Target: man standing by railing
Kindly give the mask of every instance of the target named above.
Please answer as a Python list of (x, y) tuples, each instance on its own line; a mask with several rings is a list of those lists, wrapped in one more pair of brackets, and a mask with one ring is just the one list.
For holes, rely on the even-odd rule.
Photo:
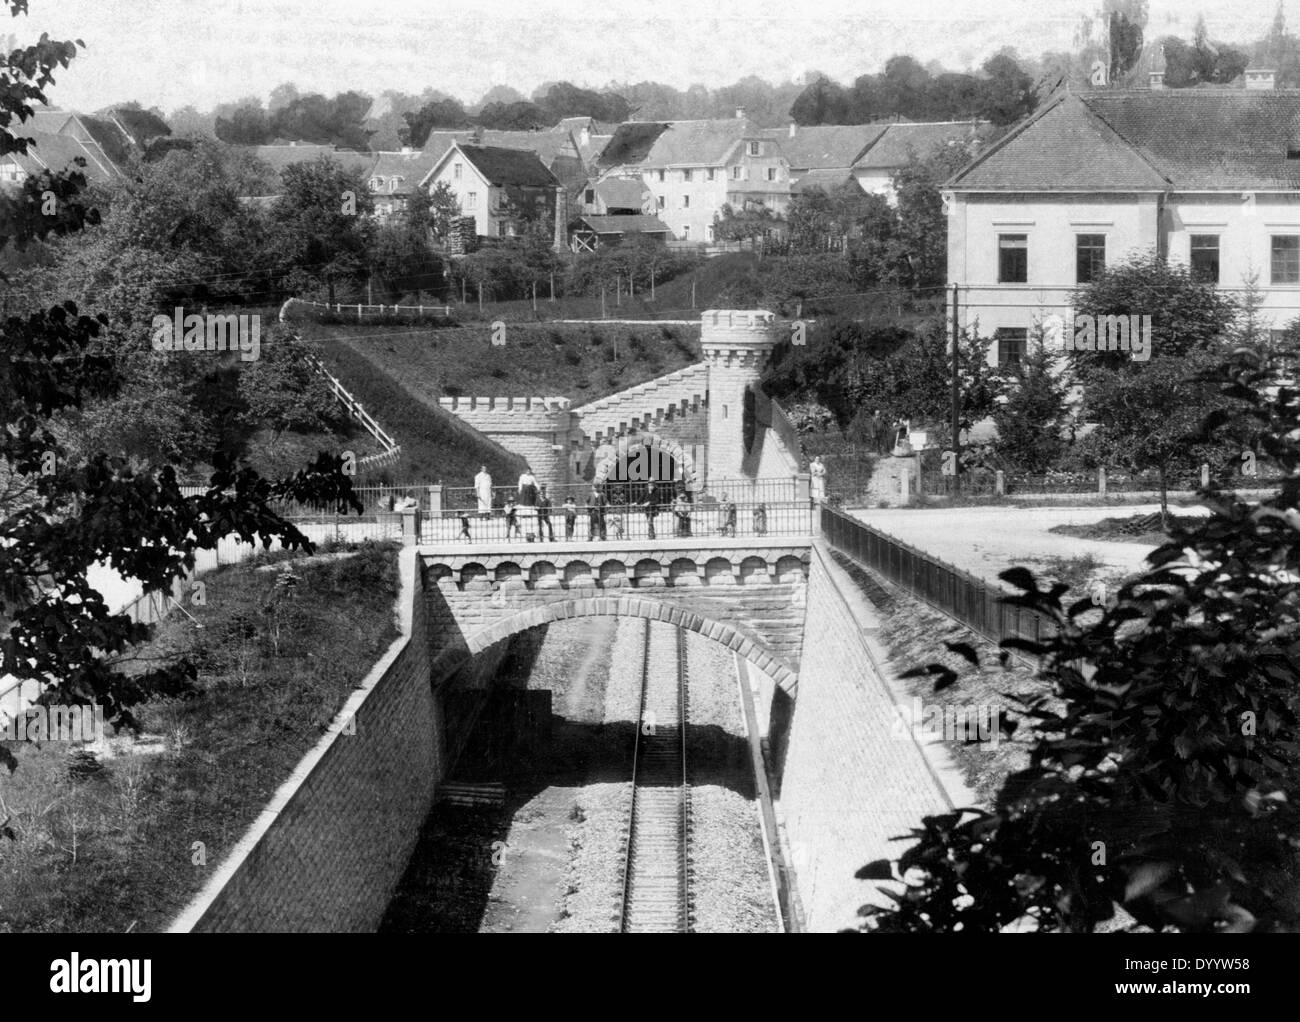
[(540, 486), (537, 501), (538, 540), (542, 542), (543, 532), (548, 536), (547, 541), (554, 543), (555, 539), (551, 516), (552, 503), (547, 492), (547, 486), (544, 484)]
[(605, 509), (607, 502), (605, 497), (597, 486), (593, 486), (589, 500), (589, 539), (605, 541), (607, 539)]

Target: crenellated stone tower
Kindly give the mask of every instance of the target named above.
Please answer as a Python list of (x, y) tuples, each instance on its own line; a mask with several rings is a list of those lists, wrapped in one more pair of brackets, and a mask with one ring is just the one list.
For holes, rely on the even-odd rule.
[[(702, 313), (701, 346), (709, 371), (707, 477), (710, 486), (721, 480), (738, 480), (751, 474), (746, 463), (745, 410), (748, 402), (752, 415), (755, 402), (763, 400), (758, 381), (777, 340), (774, 313), (764, 310), (708, 310)], [(755, 430), (763, 428), (755, 422)]]

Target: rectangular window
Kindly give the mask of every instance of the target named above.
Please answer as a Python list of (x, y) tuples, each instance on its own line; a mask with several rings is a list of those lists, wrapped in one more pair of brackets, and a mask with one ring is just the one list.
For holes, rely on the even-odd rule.
[(462, 163), (458, 162), (454, 164), (453, 173), (454, 180), (460, 180), (462, 176)]
[(761, 142), (755, 141), (750, 141), (748, 144), (748, 152), (750, 156), (756, 157), (761, 155)]
[(1300, 283), (1300, 235), (1276, 235), (1271, 238), (1271, 284), (1293, 284)]
[(661, 169), (658, 172), (658, 180), (662, 183), (665, 179), (665, 170)]
[(692, 172), (690, 169), (682, 170), (682, 178), (683, 182), (692, 182)]
[(658, 195), (657, 200), (658, 208), (662, 210), (665, 208), (665, 197), (662, 195)]
[(1215, 284), (1220, 283), (1220, 235), (1192, 235), (1190, 239), (1190, 261), (1192, 276), (1199, 281)]
[(706, 177), (708, 181), (715, 181), (715, 168), (708, 168), (706, 172)]
[(690, 229), (689, 225), (683, 225), (681, 230), (682, 240), (689, 240), (689, 233)]
[(999, 240), (998, 282), (1003, 283), (1027, 283), (1027, 234), (1001, 234)]
[(1019, 364), (1025, 356), (1027, 350), (1028, 334), (1027, 328), (1000, 328), (995, 331), (998, 365), (1003, 366)]
[(690, 196), (685, 194), (682, 198), (682, 207), (687, 209), (690, 205)]
[(1088, 284), (1099, 278), (1105, 268), (1105, 234), (1081, 234), (1076, 236), (1076, 279), (1078, 284)]
[(587, 205), (594, 205), (595, 201), (595, 196), (594, 189), (586, 189), (584, 200)]
[(732, 178), (735, 180), (741, 180), (742, 178), (743, 166), (737, 165), (732, 167)]
[(777, 180), (777, 167), (768, 167), (766, 173), (766, 177), (769, 182), (773, 182)]
[(477, 205), (477, 192), (471, 191), (466, 194), (466, 200), (465, 209), (475, 209)]

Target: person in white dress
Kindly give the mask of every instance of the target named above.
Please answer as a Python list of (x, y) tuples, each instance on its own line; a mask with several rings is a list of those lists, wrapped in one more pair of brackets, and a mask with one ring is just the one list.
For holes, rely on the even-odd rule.
[(519, 476), (518, 487), (519, 519), (524, 534), (528, 542), (532, 542), (537, 532), (536, 521), (536, 507), (538, 496), (538, 486), (537, 481), (529, 466), (525, 466), (525, 471)]
[(819, 503), (824, 502), (826, 494), (827, 471), (818, 454), (813, 460), (809, 467), (812, 501)]
[(492, 509), (492, 479), (485, 465), (482, 465), (479, 473), (474, 478), (474, 488), (477, 500), (477, 508), (479, 516), (486, 516), (490, 514)]

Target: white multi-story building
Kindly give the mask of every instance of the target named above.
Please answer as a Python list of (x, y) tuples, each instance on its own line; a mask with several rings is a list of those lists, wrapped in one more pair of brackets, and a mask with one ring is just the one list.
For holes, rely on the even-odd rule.
[(961, 323), (997, 340), (993, 355), (1002, 363), (1020, 358), (1035, 326), (1054, 314), (1069, 321), (1073, 293), (1105, 267), (1135, 254), (1154, 253), (1184, 265), (1237, 298), (1254, 283), (1265, 327), (1280, 329), (1300, 315), (1300, 90), (1274, 90), (1271, 72), (1251, 71), (1245, 88), (1165, 90), (1159, 72), (1153, 72), (1151, 89), (1060, 94), (945, 183), (945, 203), (949, 210), (948, 281), (959, 286)]

